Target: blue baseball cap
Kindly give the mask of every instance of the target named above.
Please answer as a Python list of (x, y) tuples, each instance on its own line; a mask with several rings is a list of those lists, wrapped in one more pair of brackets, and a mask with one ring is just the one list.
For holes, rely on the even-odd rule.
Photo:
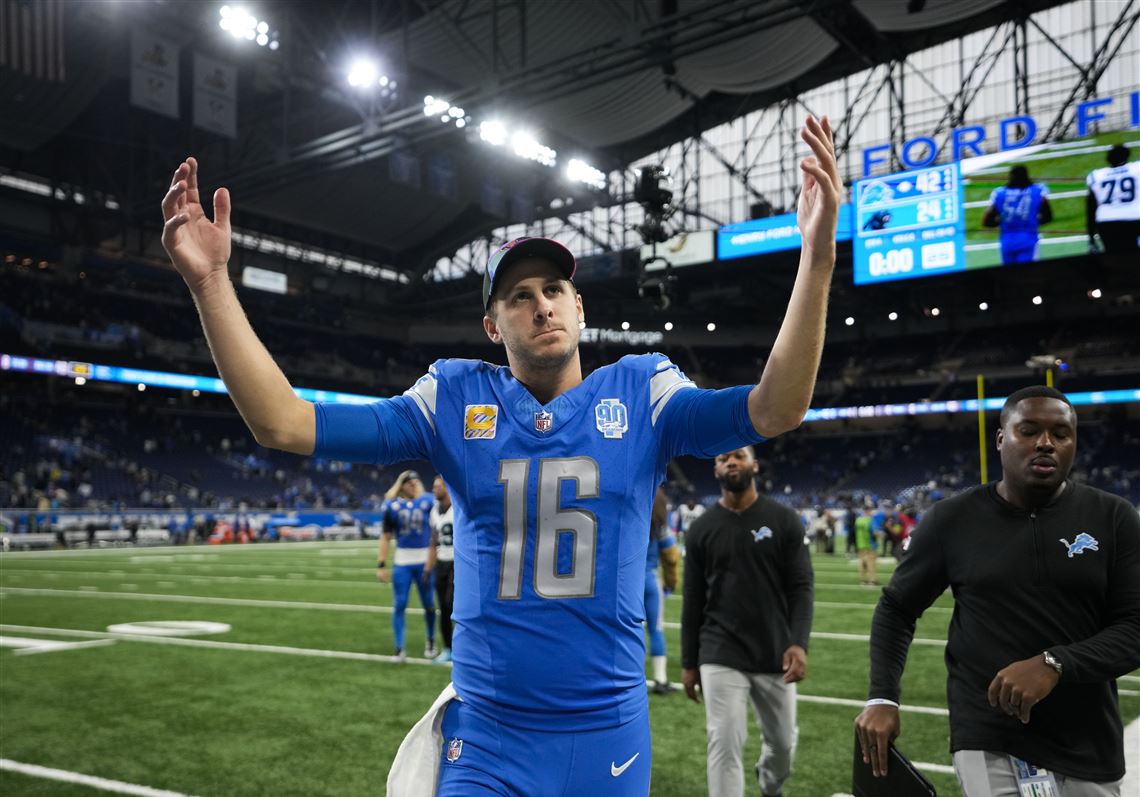
[(483, 302), (485, 311), (489, 309), (498, 277), (511, 264), (525, 258), (542, 258), (554, 264), (561, 272), (565, 279), (572, 281), (576, 270), (575, 258), (568, 248), (554, 240), (540, 237), (520, 237), (507, 242), (492, 254), (488, 261), (483, 283)]

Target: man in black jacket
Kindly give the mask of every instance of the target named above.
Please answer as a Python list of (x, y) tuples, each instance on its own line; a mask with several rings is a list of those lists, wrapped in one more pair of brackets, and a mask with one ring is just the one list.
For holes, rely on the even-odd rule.
[(803, 526), (796, 512), (758, 494), (755, 484), (757, 464), (753, 450), (749, 446), (716, 457), (714, 472), (722, 488), (719, 503), (692, 522), (687, 538), (682, 621), (683, 682), (688, 697), (699, 703), (698, 686), (705, 701), (708, 738), (707, 778), (710, 796), (736, 797), (744, 793), (742, 754), (747, 735), (748, 702), (754, 706), (764, 737), (761, 757), (755, 769), (763, 795), (778, 795), (791, 770), (796, 742), (796, 683), (805, 677), (812, 615), (813, 574)]
[(1019, 786), (1041, 779), (1060, 797), (1115, 797), (1124, 773), (1123, 733), (1114, 679), (1140, 666), (1140, 523), (1136, 510), (1123, 499), (1067, 479), (1076, 451), (1077, 417), (1065, 395), (1049, 387), (1028, 387), (1013, 393), (1002, 408), (997, 444), (1002, 463), (1003, 478), (938, 503), (926, 514), (881, 598), (872, 622), (870, 700), (855, 722), (863, 754), (877, 775), (886, 772), (888, 743), (899, 734), (899, 683), (917, 618), (950, 586), (956, 599), (946, 649), (951, 742), (956, 772), (966, 797), (1019, 796)]

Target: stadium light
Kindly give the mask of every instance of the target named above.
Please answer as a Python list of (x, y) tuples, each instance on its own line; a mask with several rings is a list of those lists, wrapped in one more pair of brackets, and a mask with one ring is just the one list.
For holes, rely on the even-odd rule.
[(984, 302), (980, 302), (978, 306), (979, 310), (983, 311), (987, 311), (989, 308), (989, 306), (987, 302), (983, 301)]
[(484, 141), (494, 146), (501, 146), (507, 141), (507, 132), (505, 126), (502, 122), (495, 120), (485, 121), (480, 123), (479, 130), (480, 138)]
[(621, 324), (621, 329), (624, 331), (628, 331), (630, 328), (630, 323), (627, 321), (623, 321)]
[(574, 158), (569, 161), (564, 172), (569, 180), (583, 183), (599, 190), (605, 189), (607, 180), (604, 172), (579, 159)]
[(138, 383), (137, 386), (137, 390), (140, 392), (144, 392), (146, 389), (146, 385), (142, 383)]
[(888, 319), (891, 321), (896, 321), (899, 317), (897, 312), (893, 311), (891, 311), (888, 315)]
[(1036, 306), (1040, 306), (1043, 302), (1043, 298), (1039, 295), (1035, 295), (1032, 299), (1032, 303)]
[(845, 318), (845, 322), (846, 326), (852, 326), (856, 323), (854, 317), (849, 316)]
[(525, 130), (518, 130), (511, 137), (511, 147), (515, 154), (524, 158), (535, 161), (549, 167), (555, 167), (557, 155), (556, 151), (538, 142), (530, 132)]
[(673, 323), (668, 321), (664, 323), (664, 327), (665, 331), (672, 331), (674, 327)]
[(940, 315), (940, 308), (936, 307), (932, 307), (930, 312), (932, 316), (937, 317)]
[(716, 324), (712, 322), (711, 322), (707, 324), (706, 328), (708, 332), (714, 332), (716, 329)]
[(76, 376), (74, 382), (76, 386), (82, 386), (86, 384), (86, 378), (82, 376)]
[(347, 80), (350, 86), (357, 88), (369, 87), (379, 81), (379, 70), (375, 62), (366, 58), (356, 58), (351, 64), (347, 73)]
[(1102, 296), (1102, 292), (1098, 287), (1088, 291), (1088, 297), (1092, 299), (1100, 299)]
[(266, 20), (259, 20), (245, 8), (223, 5), (219, 10), (219, 27), (238, 40), (255, 41), (257, 45), (275, 50), (279, 48), (278, 34)]

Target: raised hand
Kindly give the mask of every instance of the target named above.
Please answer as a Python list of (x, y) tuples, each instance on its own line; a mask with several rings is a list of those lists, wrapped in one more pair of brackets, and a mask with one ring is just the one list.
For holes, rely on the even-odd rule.
[(195, 158), (190, 157), (176, 168), (170, 188), (161, 203), (164, 220), (162, 243), (176, 268), (192, 291), (197, 291), (218, 273), (225, 274), (231, 250), (230, 199), (227, 188), (218, 188), (213, 199), (215, 221), (208, 219), (201, 204), (198, 185), (198, 165)]
[(797, 218), (803, 241), (804, 249), (827, 258), (833, 263), (835, 256), (835, 239), (842, 184), (838, 169), (831, 127), (827, 115), (819, 121), (809, 114), (800, 135), (812, 150), (813, 154), (803, 159), (800, 164), (803, 175), (803, 184), (799, 199)]

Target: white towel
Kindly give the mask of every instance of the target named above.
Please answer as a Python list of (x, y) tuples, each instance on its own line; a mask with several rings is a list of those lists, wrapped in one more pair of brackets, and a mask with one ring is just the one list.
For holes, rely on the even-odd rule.
[(458, 697), (453, 685), (449, 683), (427, 712), (412, 728), (401, 743), (389, 772), (387, 783), (387, 797), (435, 797), (437, 786), (442, 745), (443, 741), (441, 727), (444, 711), (448, 703)]

